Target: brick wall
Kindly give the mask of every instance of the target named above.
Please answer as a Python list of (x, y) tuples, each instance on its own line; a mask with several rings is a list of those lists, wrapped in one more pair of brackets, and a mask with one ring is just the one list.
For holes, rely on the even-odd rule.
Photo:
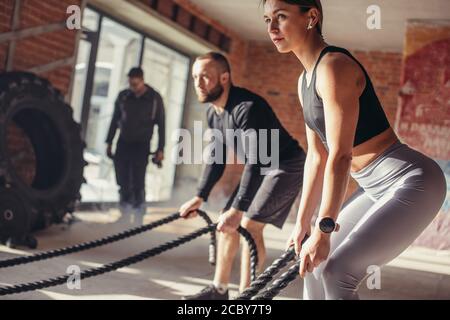
[[(0, 33), (10, 31), (10, 17), (12, 16), (13, 4), (14, 0), (4, 0), (0, 1)], [(4, 44), (0, 44), (0, 70), (1, 72), (4, 67), (6, 62), (6, 57), (8, 48), (8, 44), (2, 43)]]
[(36, 171), (35, 163), (36, 161), (34, 150), (30, 140), (23, 130), (12, 122), (7, 127), (7, 131), (6, 141), (8, 153), (11, 160), (16, 173), (26, 185), (31, 185), (34, 179)]
[(298, 78), (304, 68), (293, 54), (281, 54), (277, 52), (273, 45), (265, 43), (251, 42), (248, 49), (246, 75), (244, 85), (249, 89), (263, 96), (270, 104), (281, 121), (286, 128), (300, 143), (302, 147), (306, 147), (305, 128), (299, 100), (297, 92), (297, 86)]
[(402, 53), (373, 51), (368, 52), (364, 51), (355, 51), (351, 53), (363, 64), (371, 78), (378, 96), (382, 104), (391, 125), (394, 126), (396, 114), (398, 106), (398, 94), (400, 87)]
[(20, 12), (20, 28), (28, 28), (47, 24), (52, 23), (56, 23), (66, 21), (67, 17), (66, 11), (68, 6), (73, 5), (80, 5), (80, 0), (48, 0), (44, 1), (38, 0), (22, 0), (22, 6)]
[(443, 170), (447, 181), (447, 197), (437, 217), (416, 241), (416, 244), (439, 249), (450, 249), (450, 113), (450, 21), (409, 21), (407, 26), (402, 75), (401, 79), (402, 91), (397, 121), (398, 131), (404, 141), (414, 148), (423, 152), (436, 160)]
[(11, 18), (13, 8), (14, 0), (4, 0), (0, 1), (0, 32), (4, 32), (9, 30), (10, 28), (10, 16)]
[[(13, 70), (25, 70), (59, 60), (73, 56), (76, 46), (76, 31), (65, 29), (64, 30), (42, 34), (38, 36), (22, 39), (16, 42), (16, 47), (13, 58)], [(49, 0), (45, 1), (33, 0), (23, 0), (20, 10), (19, 18), (19, 30), (55, 23), (67, 21), (67, 15), (66, 10), (69, 5), (80, 5), (81, 0)], [(59, 89), (65, 94), (69, 91), (70, 82), (72, 70), (70, 66), (64, 66), (40, 75), (49, 79), (55, 87)], [(13, 13), (14, 0), (0, 0), (0, 33), (10, 31), (11, 18)], [(0, 44), (0, 71), (5, 70), (6, 64), (6, 55), (8, 48), (8, 44)]]
[(434, 23), (429, 22), (412, 22), (408, 24), (406, 36), (402, 78), (402, 95), (400, 101), (400, 108), (398, 116), (398, 129), (405, 141), (431, 156), (443, 160), (450, 160), (450, 113), (450, 66), (450, 23)]
[(193, 4), (188, 0), (174, 0), (174, 2), (178, 4), (187, 10), (201, 19), (214, 26), (218, 30), (222, 32), (228, 36), (232, 39), (232, 45), (228, 57), (232, 66), (233, 72), (233, 78), (236, 83), (242, 83), (243, 79), (245, 75), (245, 69), (247, 60), (242, 58), (247, 55), (248, 44), (242, 39), (234, 32), (227, 28), (217, 21), (209, 17), (202, 9), (197, 6)]

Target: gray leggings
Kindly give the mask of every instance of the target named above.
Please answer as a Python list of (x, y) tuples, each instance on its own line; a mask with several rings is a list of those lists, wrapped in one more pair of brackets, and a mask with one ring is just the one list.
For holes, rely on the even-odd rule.
[(357, 288), (368, 274), (368, 266), (383, 266), (404, 251), (422, 232), (432, 221), (444, 202), (447, 190), (445, 178), (441, 169), (433, 160), (401, 143), (396, 142), (366, 167), (351, 175), (361, 187), (342, 208), (337, 221), (342, 228), (331, 235), (331, 249), (328, 259), (320, 264), (312, 273), (308, 273), (305, 279), (304, 299), (358, 299)]

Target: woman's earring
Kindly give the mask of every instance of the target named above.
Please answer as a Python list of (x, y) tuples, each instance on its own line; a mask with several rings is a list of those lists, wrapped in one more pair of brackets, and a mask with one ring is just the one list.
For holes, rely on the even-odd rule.
[(309, 30), (313, 28), (312, 24), (310, 23), (312, 22), (310, 22), (307, 28), (307, 30)]

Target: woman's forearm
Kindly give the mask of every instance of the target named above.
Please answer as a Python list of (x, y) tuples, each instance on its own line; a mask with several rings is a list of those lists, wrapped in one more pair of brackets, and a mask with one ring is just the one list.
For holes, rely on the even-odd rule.
[(310, 224), (312, 217), (320, 201), (321, 192), (323, 183), (323, 178), (325, 169), (326, 159), (321, 159), (312, 154), (308, 153), (306, 159), (304, 169), (303, 186), (302, 188), (301, 199), (297, 217), (297, 223), (303, 224), (305, 225)]
[(347, 155), (341, 155), (339, 156), (329, 156), (325, 169), (323, 188), (322, 200), (320, 205), (319, 218), (326, 217), (330, 217), (336, 220), (344, 200), (347, 189), (351, 164), (351, 156)]

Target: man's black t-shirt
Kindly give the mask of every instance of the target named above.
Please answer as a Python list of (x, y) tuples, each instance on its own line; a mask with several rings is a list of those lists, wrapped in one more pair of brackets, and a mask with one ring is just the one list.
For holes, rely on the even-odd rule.
[[(271, 130), (278, 130), (279, 140), (275, 142), (279, 150), (272, 150), (278, 153), (279, 161), (288, 160), (300, 155), (303, 151), (296, 140), (292, 137), (282, 125), (269, 104), (261, 97), (244, 88), (232, 86), (230, 90), (228, 99), (223, 113), (219, 114), (215, 111), (214, 107), (210, 106), (207, 111), (208, 128), (220, 130), (224, 138), (221, 142), (214, 138), (214, 143), (219, 143), (223, 149), (223, 161), (206, 164), (204, 168), (197, 195), (206, 201), (212, 189), (224, 172), (226, 164), (226, 149), (232, 146), (238, 155), (240, 150), (245, 150), (245, 167), (241, 178), (239, 190), (232, 205), (236, 209), (246, 212), (251, 203), (255, 188), (251, 185), (258, 181), (257, 176), (261, 174), (261, 168), (265, 166), (260, 160), (261, 147), (265, 148), (264, 154), (274, 156), (271, 148)], [(250, 143), (250, 147), (246, 149), (242, 146), (246, 144), (245, 135), (238, 135), (227, 140), (227, 130), (232, 132), (237, 130), (246, 133), (252, 131), (256, 133), (257, 143)], [(266, 129), (266, 143), (262, 143), (261, 129)], [(212, 152), (209, 157), (216, 158)], [(247, 150), (252, 150), (249, 154)]]
[(117, 128), (120, 128), (120, 140), (127, 143), (134, 143), (138, 142), (147, 143), (151, 140), (153, 133), (154, 125), (158, 125), (158, 135), (159, 137), (158, 150), (163, 150), (165, 143), (165, 112), (162, 98), (159, 93), (149, 86), (147, 86), (147, 90), (142, 96), (138, 97), (129, 89), (120, 92), (115, 104), (115, 108), (106, 140), (109, 145), (113, 141)]

